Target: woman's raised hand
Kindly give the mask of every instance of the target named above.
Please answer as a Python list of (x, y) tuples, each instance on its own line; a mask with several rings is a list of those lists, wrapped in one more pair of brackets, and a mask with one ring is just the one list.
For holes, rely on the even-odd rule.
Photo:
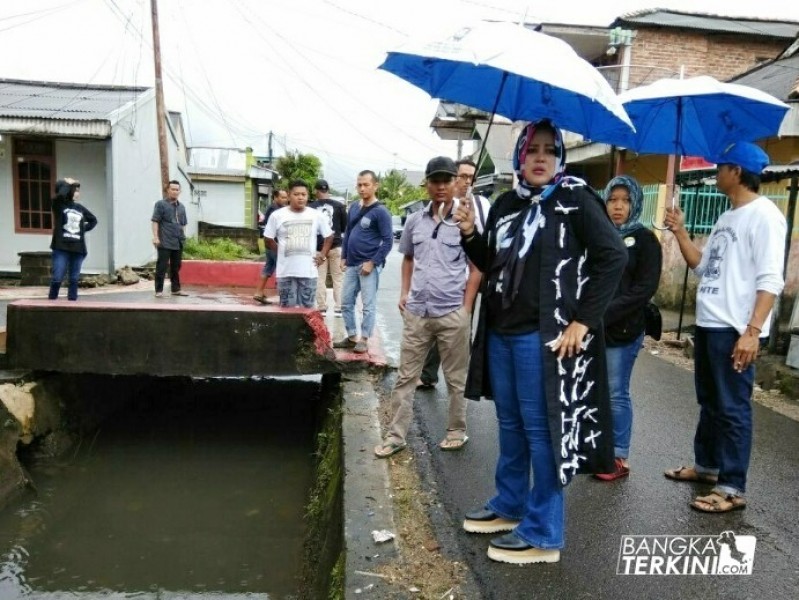
[(460, 229), (463, 236), (467, 237), (473, 234), (475, 230), (475, 215), (473, 203), (473, 200), (470, 194), (467, 194), (465, 198), (461, 199), (453, 216), (453, 219), (457, 224)]

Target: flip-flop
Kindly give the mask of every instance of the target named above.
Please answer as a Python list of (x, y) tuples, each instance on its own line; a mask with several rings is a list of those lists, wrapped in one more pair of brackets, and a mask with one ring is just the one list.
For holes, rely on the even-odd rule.
[(407, 443), (385, 442), (374, 448), (374, 453), (377, 458), (387, 458), (403, 450), (407, 447)]
[(746, 501), (743, 497), (730, 494), (723, 495), (715, 491), (706, 496), (699, 496), (689, 503), (690, 507), (698, 511), (708, 513), (723, 513), (742, 509), (746, 508)]
[(449, 436), (439, 443), (439, 448), (443, 451), (457, 451), (462, 449), (466, 444), (469, 440), (469, 437), (464, 434), (459, 436)]
[(694, 467), (682, 466), (678, 468), (669, 469), (664, 472), (664, 476), (669, 479), (676, 481), (706, 483), (717, 483), (718, 477), (713, 475), (698, 473)]

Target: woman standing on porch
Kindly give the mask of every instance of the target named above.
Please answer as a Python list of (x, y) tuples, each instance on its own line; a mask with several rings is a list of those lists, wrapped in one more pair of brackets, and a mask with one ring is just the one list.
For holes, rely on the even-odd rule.
[(52, 199), (53, 227), (50, 247), (52, 251), (52, 275), (48, 298), (52, 300), (57, 299), (64, 276), (68, 274), (69, 278), (67, 299), (73, 301), (78, 299), (78, 283), (82, 264), (87, 254), (85, 239), (85, 233), (93, 229), (97, 223), (96, 217), (85, 207), (77, 202), (80, 194), (80, 182), (67, 178), (56, 181), (56, 196)]

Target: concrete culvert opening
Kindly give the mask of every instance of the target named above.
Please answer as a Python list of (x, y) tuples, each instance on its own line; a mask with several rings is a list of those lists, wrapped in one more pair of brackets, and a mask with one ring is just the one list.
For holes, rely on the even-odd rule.
[(114, 592), (154, 598), (227, 597), (327, 598), (343, 548), (341, 464), (340, 379), (338, 375), (288, 380), (156, 378), (41, 374), (30, 392), (43, 414), (50, 413), (46, 424), (4, 429), (5, 441), (17, 435), (17, 458), (31, 484), (0, 511), (0, 599), (44, 594), (49, 598), (95, 598)]

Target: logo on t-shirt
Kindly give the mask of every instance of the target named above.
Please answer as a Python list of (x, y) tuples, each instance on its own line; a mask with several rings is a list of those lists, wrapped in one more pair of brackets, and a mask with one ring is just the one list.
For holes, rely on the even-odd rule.
[(67, 209), (63, 211), (66, 218), (63, 228), (63, 237), (67, 239), (80, 240), (80, 222), (82, 218), (82, 212), (72, 209)]
[(333, 229), (333, 225), (334, 207), (328, 204), (322, 204), (316, 209), (325, 215), (328, 224), (331, 229)]
[(313, 234), (315, 243), (315, 234), (313, 221), (289, 221), (285, 223), (286, 233), (285, 256), (295, 256), (304, 255), (309, 256), (312, 254), (311, 245), (311, 238)]

